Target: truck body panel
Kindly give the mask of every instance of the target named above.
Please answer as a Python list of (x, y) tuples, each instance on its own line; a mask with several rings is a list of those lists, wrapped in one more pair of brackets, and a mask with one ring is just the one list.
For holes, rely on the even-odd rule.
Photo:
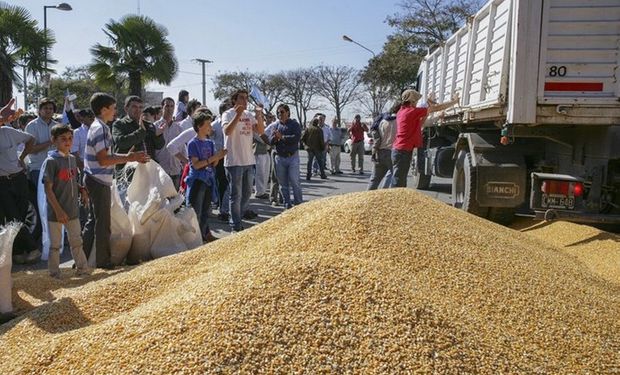
[[(471, 207), (479, 215), (504, 214), (531, 196), (549, 196), (538, 191), (525, 193), (535, 173), (538, 180), (556, 174), (558, 180), (547, 184), (542, 180), (531, 188), (568, 185), (565, 176), (571, 176), (582, 182), (584, 195), (575, 200), (561, 198), (559, 202), (577, 202), (567, 217), (577, 217), (581, 211), (591, 220), (600, 213), (620, 212), (620, 0), (490, 0), (470, 20), (440, 47), (430, 52), (419, 66), (418, 87), (423, 97), (435, 96), (437, 102), (446, 102), (457, 92), (461, 98), (460, 106), (429, 116), (425, 124), (425, 146), (417, 152), (414, 174), (446, 176), (446, 169), (450, 166), (445, 157), (446, 150), (454, 150), (453, 197), (456, 207)], [(554, 206), (554, 217), (563, 216)], [(480, 147), (479, 139), (484, 139), (484, 147)]]

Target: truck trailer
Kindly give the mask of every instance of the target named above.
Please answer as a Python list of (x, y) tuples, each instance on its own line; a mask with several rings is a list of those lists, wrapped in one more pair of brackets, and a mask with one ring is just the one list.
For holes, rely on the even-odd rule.
[(432, 175), (452, 179), (453, 206), (500, 223), (509, 223), (517, 210), (525, 209), (546, 220), (558, 219), (578, 222), (620, 224), (620, 0), (493, 0), (488, 2), (442, 45), (430, 52), (421, 63), (416, 85), (423, 97), (435, 97), (438, 102), (448, 101), (456, 92), (461, 98), (460, 106), (429, 116), (423, 126), (424, 146), (414, 151), (412, 170), (415, 188), (428, 189)]

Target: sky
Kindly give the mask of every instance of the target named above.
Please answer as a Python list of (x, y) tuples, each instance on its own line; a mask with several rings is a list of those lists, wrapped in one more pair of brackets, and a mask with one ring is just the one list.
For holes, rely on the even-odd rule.
[[(202, 98), (201, 65), (191, 60), (198, 58), (213, 60), (213, 64), (207, 64), (207, 105), (214, 109), (218, 105), (211, 93), (213, 76), (219, 73), (238, 71), (259, 72), (275, 72), (322, 64), (351, 66), (361, 70), (373, 55), (363, 48), (342, 39), (343, 34), (379, 54), (387, 37), (394, 31), (384, 20), (399, 11), (398, 0), (317, 0), (297, 1), (271, 0), (253, 1), (231, 0), (224, 1), (174, 0), (67, 0), (73, 11), (47, 10), (47, 26), (54, 32), (56, 43), (48, 54), (59, 62), (52, 67), (61, 74), (67, 66), (87, 65), (91, 60), (89, 49), (96, 43), (109, 44), (102, 30), (108, 21), (117, 20), (128, 14), (147, 15), (168, 29), (168, 39), (174, 46), (179, 68), (176, 78), (169, 86), (151, 83), (146, 86), (149, 91), (163, 91), (165, 96), (177, 97), (179, 89), (187, 89), (191, 97)], [(29, 10), (33, 18), (43, 25), (43, 6), (59, 4), (53, 1), (31, 0), (3, 0), (9, 4), (20, 5)], [(327, 106), (322, 112), (333, 113)], [(351, 106), (348, 111), (357, 110)]]

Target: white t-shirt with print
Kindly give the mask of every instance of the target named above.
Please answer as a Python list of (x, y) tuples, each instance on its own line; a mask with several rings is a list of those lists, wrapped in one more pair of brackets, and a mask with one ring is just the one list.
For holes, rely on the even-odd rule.
[[(242, 115), (231, 134), (229, 135), (224, 134), (224, 146), (227, 151), (224, 161), (224, 167), (255, 165), (255, 159), (252, 146), (253, 135), (257, 122), (253, 113), (246, 110)], [(225, 112), (222, 116), (222, 129), (235, 118), (236, 112), (233, 108)]]

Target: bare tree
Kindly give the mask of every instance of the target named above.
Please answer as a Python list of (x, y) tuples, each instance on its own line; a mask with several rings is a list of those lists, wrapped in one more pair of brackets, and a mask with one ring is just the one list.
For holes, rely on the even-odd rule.
[(316, 70), (313, 68), (304, 68), (285, 72), (283, 74), (285, 89), (284, 99), (290, 104), (295, 107), (297, 117), (301, 125), (305, 126), (307, 119), (307, 112), (320, 108), (315, 105), (315, 100), (318, 88)]
[(336, 67), (328, 66), (321, 66), (317, 68), (318, 81), (317, 83), (318, 93), (321, 97), (325, 98), (334, 109), (338, 120), (342, 118), (341, 114), (346, 106), (356, 100), (359, 96), (358, 89), (362, 81), (360, 80), (358, 71), (351, 67), (343, 66)]
[(284, 101), (287, 88), (286, 85), (286, 80), (283, 73), (269, 74), (261, 73), (256, 75), (257, 86), (270, 102), (268, 108), (265, 108), (269, 113), (280, 103)]
[(385, 85), (363, 84), (363, 92), (359, 95), (358, 100), (365, 115), (369, 115), (373, 118), (377, 117), (384, 109), (391, 98), (390, 89)]
[(220, 100), (224, 100), (230, 97), (236, 90), (241, 89), (250, 90), (252, 86), (257, 83), (256, 75), (254, 73), (246, 72), (232, 72), (228, 73), (217, 74), (213, 79), (214, 88), (213, 91), (215, 99)]

